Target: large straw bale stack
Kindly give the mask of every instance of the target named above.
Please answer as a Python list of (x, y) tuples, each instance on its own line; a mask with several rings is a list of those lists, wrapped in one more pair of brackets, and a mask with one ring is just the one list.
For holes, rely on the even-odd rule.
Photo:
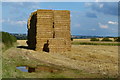
[(38, 51), (55, 52), (61, 52), (70, 51), (71, 49), (71, 42), (70, 37), (71, 39), (70, 30), (70, 11), (64, 10), (40, 10), (42, 9), (38, 10), (32, 13), (29, 19), (28, 20), (28, 42), (27, 42), (29, 47), (34, 49)]

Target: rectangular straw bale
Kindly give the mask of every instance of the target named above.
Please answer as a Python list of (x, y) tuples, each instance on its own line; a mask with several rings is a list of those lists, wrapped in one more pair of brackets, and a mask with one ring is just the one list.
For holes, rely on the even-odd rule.
[(50, 38), (40, 38), (42, 39), (38, 39), (37, 42), (48, 42), (46, 41)]
[(46, 31), (46, 32), (49, 31), (53, 31), (53, 28), (47, 27), (42, 28), (44, 27), (40, 28), (37, 28), (36, 32), (37, 31), (38, 32), (47, 30)]
[(62, 38), (52, 38), (54, 39), (49, 39), (50, 45), (58, 45), (56, 46), (60, 45), (64, 45), (65, 43), (64, 44), (64, 39)]
[(52, 38), (53, 36), (53, 34), (40, 34), (36, 36), (37, 39), (46, 38)]
[(37, 26), (45, 24), (44, 25), (46, 24), (47, 25), (53, 25), (53, 21), (51, 19), (50, 21), (48, 20), (44, 21), (39, 21), (41, 22), (37, 23)]
[(54, 10), (54, 16), (64, 15), (65, 16), (70, 16), (70, 11), (66, 10)]
[(64, 19), (54, 19), (54, 22), (57, 23), (69, 24), (70, 24), (70, 20)]
[(69, 25), (64, 25), (60, 24), (62, 25), (58, 24), (53, 25), (56, 27), (53, 29), (58, 30), (69, 30)]
[(46, 19), (53, 18), (53, 14), (49, 14), (49, 12), (46, 16), (45, 14), (47, 13), (39, 13), (41, 14), (37, 16), (38, 20), (39, 18), (43, 19)]
[(55, 33), (55, 38), (62, 38), (66, 39), (70, 38), (70, 32), (67, 30), (61, 31), (63, 30), (56, 30)]
[(70, 20), (70, 11), (63, 11), (55, 10), (54, 13), (54, 20)]
[(41, 18), (43, 19), (39, 18), (36, 20), (39, 21), (39, 24), (43, 24), (43, 22), (47, 23), (45, 22), (49, 23), (53, 22), (53, 18), (45, 19), (47, 18)]
[(37, 26), (37, 29), (40, 29), (38, 30), (43, 29), (53, 29), (53, 25), (49, 24), (45, 24), (43, 25), (41, 24)]
[(51, 10), (37, 10), (37, 14), (38, 16), (45, 15), (53, 15), (53, 11)]
[(36, 45), (37, 49), (36, 49), (37, 51), (39, 47), (41, 49), (38, 51), (43, 51), (44, 44), (46, 44), (48, 39), (50, 38), (42, 38), (40, 39), (39, 39), (35, 42), (37, 42)]
[[(65, 51), (65, 40), (62, 38), (57, 38), (53, 39), (50, 39), (49, 44), (50, 52), (58, 52)], [(59, 45), (59, 46), (58, 47), (58, 45)]]
[(53, 34), (53, 32), (51, 31), (46, 31), (48, 30), (44, 31), (40, 31), (36, 33), (40, 33), (37, 35), (46, 34)]

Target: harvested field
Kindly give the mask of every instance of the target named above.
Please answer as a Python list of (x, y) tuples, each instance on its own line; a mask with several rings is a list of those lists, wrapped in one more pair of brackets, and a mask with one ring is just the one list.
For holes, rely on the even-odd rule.
[[(32, 50), (21, 48), (12, 48), (6, 51), (4, 55), (4, 57), (8, 59), (10, 58), (15, 59), (13, 60), (17, 59), (17, 61), (16, 63), (14, 62), (17, 66), (25, 65), (30, 66), (35, 66), (33, 67), (40, 65), (46, 65), (53, 66), (59, 69), (61, 69), (63, 70), (59, 73), (54, 75), (58, 77), (58, 78), (61, 77), (78, 78), (102, 78), (104, 77), (109, 78), (107, 77), (112, 78), (117, 77), (118, 73), (118, 47), (116, 46), (108, 46), (86, 45), (72, 45), (72, 49), (71, 52), (59, 53), (53, 53), (41, 52), (37, 52)], [(24, 75), (24, 77), (29, 77), (27, 78), (34, 77), (52, 77), (51, 75), (52, 73), (44, 73), (44, 75), (41, 73), (34, 73), (35, 74), (22, 73), (21, 75), (25, 74)], [(22, 44), (26, 42), (25, 41), (17, 40), (19, 41), (17, 41), (19, 45), (24, 45)], [(19, 75), (18, 73), (17, 77)], [(28, 76), (31, 75), (33, 76)], [(23, 44), (25, 45), (27, 44)], [(6, 73), (5, 71), (4, 73)]]
[[(84, 42), (91, 42), (89, 38), (87, 39), (73, 39), (73, 41), (77, 41)], [(108, 38), (113, 41), (115, 40), (113, 38)], [(99, 38), (97, 39), (102, 40), (104, 38)], [(92, 41), (95, 42), (96, 42), (96, 41)], [(100, 42), (101, 41), (99, 41), (99, 42)], [(97, 42), (98, 42), (98, 41), (97, 41)]]

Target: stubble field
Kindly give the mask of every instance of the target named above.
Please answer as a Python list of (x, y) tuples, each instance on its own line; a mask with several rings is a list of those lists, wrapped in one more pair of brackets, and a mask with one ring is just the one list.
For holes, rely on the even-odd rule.
[[(23, 48), (19, 48), (13, 47), (6, 51), (5, 52), (3, 55), (5, 59), (9, 59), (12, 58), (12, 59), (8, 61), (14, 62), (14, 65), (19, 66), (25, 65), (29, 66), (33, 66), (35, 67), (39, 65), (47, 65), (52, 66), (52, 67), (61, 69), (61, 71), (57, 73), (54, 73), (46, 72), (43, 74), (44, 70), (43, 72), (37, 72), (30, 73), (22, 72), (18, 70), (14, 69), (18, 72), (14, 72), (14, 70), (12, 75), (11, 73), (11, 76), (16, 77), (34, 78), (38, 77), (37, 78), (41, 77), (44, 78), (62, 78), (60, 77), (65, 78), (102, 78), (104, 77), (109, 78), (113, 78), (117, 77), (118, 73), (118, 46), (113, 46), (95, 45), (72, 45), (72, 47), (71, 51), (63, 53), (54, 53), (38, 52), (36, 51)], [(26, 40), (19, 40), (17, 41), (18, 45), (16, 46), (27, 46), (26, 44)], [(3, 77), (7, 77), (6, 74), (9, 71), (5, 71)], [(9, 65), (9, 63), (7, 62), (5, 63)], [(15, 73), (16, 75), (16, 76), (14, 75)], [(17, 59), (17, 63), (16, 61)]]

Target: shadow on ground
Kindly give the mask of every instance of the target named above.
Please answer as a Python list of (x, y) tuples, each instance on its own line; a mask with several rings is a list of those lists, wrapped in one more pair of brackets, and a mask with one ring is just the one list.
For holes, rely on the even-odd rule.
[(17, 48), (27, 49), (31, 50), (35, 50), (36, 49), (30, 48), (27, 46), (17, 46)]

